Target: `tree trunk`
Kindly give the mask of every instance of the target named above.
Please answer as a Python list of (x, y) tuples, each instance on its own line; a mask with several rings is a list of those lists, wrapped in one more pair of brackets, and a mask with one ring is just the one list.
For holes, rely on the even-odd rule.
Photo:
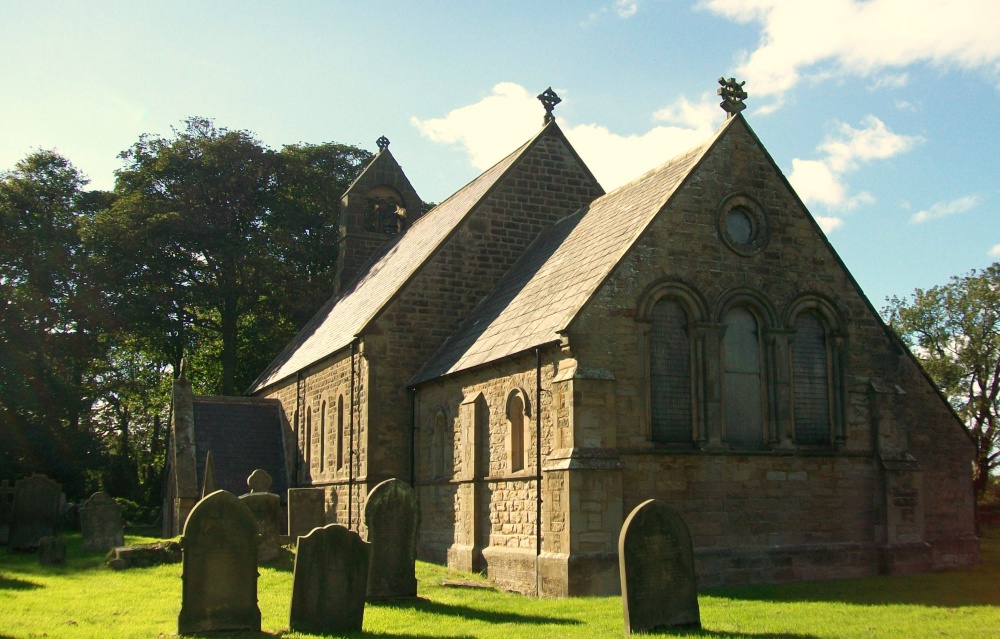
[(238, 321), (237, 303), (234, 295), (226, 295), (223, 301), (221, 313), (222, 359), (222, 382), (221, 395), (226, 396), (231, 396), (235, 394), (235, 373), (237, 357)]

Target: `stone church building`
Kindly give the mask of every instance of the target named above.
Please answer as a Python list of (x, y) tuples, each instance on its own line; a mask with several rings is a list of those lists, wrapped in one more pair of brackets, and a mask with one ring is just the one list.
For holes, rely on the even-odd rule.
[(701, 586), (924, 571), (967, 564), (978, 558), (971, 479), (972, 441), (927, 374), (884, 323), (738, 109), (702, 144), (606, 194), (552, 117), (550, 100), (544, 125), (534, 137), (422, 217), (420, 200), (382, 138), (379, 153), (342, 199), (338, 292), (252, 385), (246, 399), (277, 415), (288, 486), (325, 488), (328, 520), (361, 529), (365, 495), (378, 483), (393, 476), (411, 482), (420, 498), (420, 558), (485, 575), (505, 589), (548, 596), (618, 593), (617, 536), (629, 511), (647, 498), (662, 499), (684, 518), (690, 529)]

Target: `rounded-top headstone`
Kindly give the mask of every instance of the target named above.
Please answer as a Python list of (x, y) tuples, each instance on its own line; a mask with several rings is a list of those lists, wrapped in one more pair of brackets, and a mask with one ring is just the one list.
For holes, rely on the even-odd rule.
[(106, 551), (112, 548), (124, 545), (122, 508), (117, 501), (104, 492), (97, 492), (84, 502), (79, 511), (80, 526), (82, 533), (84, 550), (91, 551)]
[(240, 499), (225, 490), (218, 490), (207, 496), (196, 504), (187, 519), (181, 541), (183, 556), (183, 573), (182, 607), (178, 620), (178, 634), (234, 630), (260, 631), (261, 617), (257, 601), (257, 553), (258, 541), (257, 522), (249, 509)]
[(415, 565), (419, 514), (415, 492), (406, 482), (396, 479), (389, 479), (375, 486), (368, 495), (364, 513), (365, 524), (368, 530), (368, 540), (372, 545), (372, 556), (368, 582), (368, 599), (372, 600), (415, 597), (417, 593), (417, 584), (415, 576)]
[(626, 633), (676, 626), (700, 627), (700, 615), (697, 598), (697, 581), (690, 533), (683, 519), (672, 509), (662, 502), (650, 499), (642, 503), (631, 512), (624, 522), (619, 539), (619, 561), (623, 608)]
[(272, 484), (272, 477), (265, 471), (261, 469), (257, 469), (247, 478), (247, 483), (251, 493), (260, 493), (267, 492)]

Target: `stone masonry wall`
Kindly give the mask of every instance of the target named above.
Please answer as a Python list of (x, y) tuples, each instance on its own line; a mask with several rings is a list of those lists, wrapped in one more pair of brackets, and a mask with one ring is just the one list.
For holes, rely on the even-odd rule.
[[(417, 390), (417, 486), (421, 510), (419, 557), (438, 562), (448, 559), (453, 568), (471, 569), (451, 561), (450, 547), (476, 548), (483, 557), (481, 568), (503, 588), (531, 594), (535, 586), (536, 525), (536, 363), (533, 354), (514, 358), (498, 365), (427, 383)], [(553, 451), (555, 415), (552, 404), (552, 381), (560, 359), (555, 348), (543, 352), (541, 417), (543, 459)], [(514, 392), (527, 400), (529, 416), (523, 421), (527, 440), (524, 470), (510, 472), (510, 422), (507, 416), (508, 401)], [(484, 419), (486, 433), (477, 436), (471, 410), (464, 412), (462, 405), (478, 397), (489, 414)], [(560, 497), (549, 498), (551, 490), (562, 491), (559, 481), (551, 485), (548, 475), (543, 481), (543, 505), (547, 508), (559, 503)], [(447, 416), (446, 436), (434, 436), (433, 427), (439, 415)], [(446, 473), (435, 473), (434, 464), (446, 460)], [(543, 551), (555, 540), (543, 530)], [(434, 453), (433, 445), (444, 446), (444, 452)]]
[[(292, 378), (265, 390), (264, 396), (280, 400), (288, 423), (293, 431), (286, 441), (298, 446), (287, 452), (289, 456), (288, 467), (297, 471), (293, 486), (323, 486), (326, 490), (327, 522), (350, 524), (356, 531), (362, 525), (364, 500), (367, 494), (366, 475), (367, 464), (366, 413), (363, 409), (366, 396), (367, 361), (360, 353), (355, 357), (355, 397), (353, 475), (354, 490), (352, 498), (348, 500), (350, 473), (351, 363), (350, 349), (345, 349), (332, 358), (306, 370), (298, 381)], [(338, 401), (343, 398), (342, 458), (338, 466), (337, 451)], [(347, 515), (350, 500), (352, 513)], [(307, 431), (310, 435), (308, 445), (306, 439)]]
[(377, 389), (378, 399), (371, 405), (372, 449), (378, 453), (369, 466), (379, 478), (410, 477), (410, 430), (412, 422), (411, 397), (405, 386), (515, 262), (540, 231), (594, 199), (602, 191), (568, 146), (558, 128), (548, 127), (503, 178), (420, 270), (381, 316), (365, 340), (372, 348), (372, 389)]

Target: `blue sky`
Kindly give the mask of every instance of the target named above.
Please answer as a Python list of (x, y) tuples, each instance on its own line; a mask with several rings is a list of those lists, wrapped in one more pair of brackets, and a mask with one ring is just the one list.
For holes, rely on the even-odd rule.
[(0, 171), (37, 148), (55, 148), (89, 176), (92, 188), (112, 188), (119, 155), (145, 133), (168, 135), (186, 116), (210, 116), (222, 127), (251, 130), (267, 146), (334, 141), (375, 149), (375, 140), (384, 133), (419, 194), (427, 201), (441, 201), (535, 132), (544, 113), (534, 96), (550, 85), (564, 98), (555, 115), (579, 152), (608, 191), (706, 138), (725, 117), (715, 94), (719, 75), (746, 80), (748, 120), (877, 308), (891, 295), (903, 295), (1000, 260), (1000, 125), (994, 113), (1000, 103), (1000, 3), (993, 0), (615, 0), (468, 2), (57, 2), (9, 0), (0, 4)]

